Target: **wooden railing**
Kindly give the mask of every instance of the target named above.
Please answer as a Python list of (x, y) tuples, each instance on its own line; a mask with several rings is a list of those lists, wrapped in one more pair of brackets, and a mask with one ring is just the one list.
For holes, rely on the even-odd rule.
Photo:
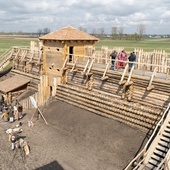
[[(151, 136), (145, 146), (143, 150), (132, 160), (124, 170), (131, 170), (134, 165), (137, 165), (132, 169), (134, 170), (138, 169), (142, 164), (144, 160), (145, 156), (146, 153), (149, 148), (154, 140), (158, 134), (159, 130), (163, 124), (163, 123), (165, 120), (167, 116), (167, 114), (170, 114), (169, 111), (170, 113), (169, 109), (170, 111), (170, 103), (169, 105), (162, 116), (162, 117), (158, 123), (157, 124)], [(168, 155), (170, 152), (168, 152), (167, 155), (168, 158)]]
[[(115, 70), (118, 72), (122, 72), (122, 71), (121, 67), (120, 69), (117, 68), (117, 64), (118, 62), (122, 62), (126, 65), (130, 63), (133, 63), (134, 65), (134, 70), (133, 74), (135, 75), (139, 75), (146, 76), (150, 77), (151, 75), (147, 73), (149, 72), (151, 73), (155, 71), (155, 68), (157, 68), (157, 75), (155, 72), (154, 76), (155, 78), (168, 79), (168, 78), (170, 74), (170, 65), (167, 65), (167, 63), (164, 63), (164, 65), (160, 64), (162, 65), (157, 64), (153, 64), (142, 62), (139, 63), (138, 61), (134, 62), (130, 62), (129, 60), (124, 61), (122, 60), (115, 59)], [(65, 67), (67, 63), (70, 63), (74, 65), (74, 69), (76, 66), (76, 65), (80, 65), (85, 66), (83, 65), (87, 64), (88, 60), (93, 60), (94, 58), (93, 67), (94, 69), (95, 67), (103, 69), (105, 72), (106, 65), (109, 64), (108, 69), (109, 70), (111, 63), (112, 59), (102, 58), (102, 59), (97, 55), (96, 54), (92, 56), (77, 55), (73, 54), (75, 55), (72, 55), (73, 60), (71, 62), (65, 61), (63, 67)], [(70, 54), (66, 54), (67, 58)], [(158, 69), (158, 68), (162, 68), (163, 69)], [(150, 70), (147, 69), (150, 68)], [(160, 71), (163, 70), (165, 71)]]

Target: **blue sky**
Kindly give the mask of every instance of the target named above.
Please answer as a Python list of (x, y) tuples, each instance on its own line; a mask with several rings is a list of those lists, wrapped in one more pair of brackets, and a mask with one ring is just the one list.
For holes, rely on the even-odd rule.
[(81, 27), (86, 28), (88, 33), (92, 33), (94, 29), (98, 30), (103, 27), (105, 33), (111, 33), (112, 27), (123, 28), (124, 33), (133, 33), (138, 32), (138, 26), (141, 24), (145, 25), (146, 33), (149, 34), (170, 34), (170, 0), (154, 0), (153, 2), (146, 0), (91, 0), (29, 0), (25, 1), (21, 0), (0, 0), (0, 31), (9, 32), (16, 32), (20, 31), (25, 32), (37, 32), (39, 29), (48, 28), (52, 31), (65, 27), (69, 25), (77, 28)]

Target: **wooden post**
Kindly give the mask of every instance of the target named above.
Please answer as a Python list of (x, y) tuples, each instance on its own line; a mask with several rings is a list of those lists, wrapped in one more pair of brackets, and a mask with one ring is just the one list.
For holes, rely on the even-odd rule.
[(119, 85), (121, 85), (125, 83), (126, 81), (127, 80), (123, 81), (125, 75), (127, 71), (129, 66), (128, 67), (128, 63), (127, 63), (124, 70), (120, 81), (119, 80)]
[(152, 85), (153, 78), (155, 77), (157, 69), (157, 67), (155, 67), (154, 71), (151, 76), (149, 84), (147, 88), (145, 88), (149, 91), (153, 89), (154, 87), (154, 85)]
[(102, 77), (101, 78), (102, 81), (106, 80), (110, 77), (106, 76), (106, 73), (110, 64), (110, 62), (108, 62), (106, 66), (105, 70)]
[(42, 74), (45, 74), (47, 72), (46, 63), (46, 48), (43, 44), (43, 63)]
[(79, 57), (77, 57), (74, 62), (72, 69), (71, 68), (70, 72), (76, 71), (75, 68), (78, 58)]

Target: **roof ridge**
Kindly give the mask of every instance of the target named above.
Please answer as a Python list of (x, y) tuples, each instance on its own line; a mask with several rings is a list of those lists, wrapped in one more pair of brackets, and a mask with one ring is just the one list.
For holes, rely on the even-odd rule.
[(43, 36), (39, 37), (39, 39), (44, 39), (48, 40), (46, 39), (59, 40), (91, 40), (98, 41), (98, 37), (97, 39), (96, 37), (89, 34), (83, 31), (73, 27), (69, 25), (67, 26), (62, 28), (58, 30), (52, 32)]

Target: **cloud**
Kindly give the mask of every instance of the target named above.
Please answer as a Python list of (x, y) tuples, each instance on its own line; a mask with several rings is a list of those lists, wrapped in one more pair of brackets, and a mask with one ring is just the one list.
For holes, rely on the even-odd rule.
[[(14, 31), (33, 32), (37, 32), (38, 29), (48, 27), (53, 31), (60, 28), (70, 25), (77, 28), (81, 26), (85, 27), (90, 34), (94, 28), (95, 29), (104, 28), (106, 33), (111, 33), (111, 27), (123, 27), (125, 33), (132, 33), (136, 32), (137, 26), (140, 24), (145, 24), (148, 32), (146, 33), (153, 33), (170, 34), (169, 28), (170, 28), (170, 0), (156, 0), (153, 2), (146, 0), (100, 0), (102, 1), (94, 0), (53, 0), (29, 0), (25, 1), (19, 0), (13, 0), (11, 4), (11, 0), (0, 1), (0, 20), (1, 24), (0, 31)], [(154, 27), (157, 29), (151, 29)]]

